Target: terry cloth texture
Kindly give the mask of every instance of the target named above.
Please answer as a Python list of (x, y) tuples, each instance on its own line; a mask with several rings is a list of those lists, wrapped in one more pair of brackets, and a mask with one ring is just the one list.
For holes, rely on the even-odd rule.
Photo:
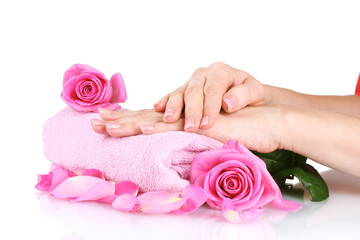
[(77, 112), (67, 107), (45, 122), (43, 129), (43, 133), (44, 153), (50, 162), (60, 165), (69, 170), (76, 172), (86, 169), (97, 169), (104, 173), (105, 177), (110, 180), (117, 181), (128, 180), (138, 185), (142, 192), (159, 190), (172, 191), (180, 191), (189, 184), (189, 175), (191, 162), (196, 155), (202, 152), (219, 148), (223, 145), (221, 142), (201, 135), (179, 131), (161, 133), (150, 135), (142, 135), (120, 138), (115, 138), (105, 135), (98, 134), (93, 131), (90, 120), (94, 118), (99, 118), (98, 113), (85, 113)]

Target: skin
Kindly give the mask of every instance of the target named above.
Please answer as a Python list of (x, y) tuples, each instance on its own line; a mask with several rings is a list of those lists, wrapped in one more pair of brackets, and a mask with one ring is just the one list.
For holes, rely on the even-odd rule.
[[(349, 174), (360, 177), (360, 147), (359, 143), (360, 133), (360, 96), (318, 96), (302, 94), (286, 89), (263, 85), (249, 74), (221, 63), (215, 63), (206, 68), (201, 68), (195, 71), (190, 80), (178, 89), (162, 98), (151, 110), (130, 111), (126, 112), (109, 111), (105, 109), (99, 109), (102, 120), (92, 119), (93, 130), (101, 134), (108, 134), (114, 137), (123, 137), (141, 134), (152, 134), (165, 131), (181, 131), (194, 132), (208, 136), (223, 142), (232, 139), (239, 141), (249, 149), (261, 152), (269, 152), (279, 148), (293, 151), (308, 157), (322, 164)], [(232, 97), (232, 106), (227, 102), (228, 97)], [(207, 115), (207, 120), (204, 125), (204, 119)]]

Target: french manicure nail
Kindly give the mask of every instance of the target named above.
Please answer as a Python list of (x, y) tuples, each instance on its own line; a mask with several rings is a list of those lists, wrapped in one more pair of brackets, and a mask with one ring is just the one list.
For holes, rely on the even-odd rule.
[(150, 131), (154, 129), (154, 126), (152, 125), (143, 125), (140, 127), (142, 132)]
[(164, 119), (165, 119), (169, 116), (171, 116), (176, 112), (172, 109), (168, 109), (164, 114)]
[(98, 108), (99, 113), (107, 115), (110, 115), (111, 113), (111, 111), (105, 108)]
[(202, 127), (208, 124), (209, 122), (209, 116), (204, 116), (201, 121), (200, 127)]
[(121, 126), (121, 124), (119, 123), (106, 123), (106, 128), (109, 129), (119, 129)]
[(91, 123), (96, 126), (98, 126), (105, 125), (104, 121), (97, 119), (91, 119)]
[(235, 97), (231, 96), (229, 96), (225, 98), (224, 101), (227, 106), (228, 111), (229, 110), (232, 110), (236, 105), (236, 101)]
[(195, 125), (195, 121), (194, 117), (190, 117), (186, 119), (185, 125), (184, 128), (186, 132), (189, 128), (193, 128)]

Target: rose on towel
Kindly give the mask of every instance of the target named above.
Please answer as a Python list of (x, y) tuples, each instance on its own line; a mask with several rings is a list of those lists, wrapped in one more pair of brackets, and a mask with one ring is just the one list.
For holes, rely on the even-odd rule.
[(64, 73), (63, 84), (63, 90), (61, 94), (63, 101), (75, 111), (88, 112), (97, 111), (98, 108), (106, 108), (110, 110), (115, 110), (121, 107), (116, 103), (123, 103), (127, 98), (126, 90), (123, 79), (120, 73), (113, 74), (109, 82), (103, 73), (85, 64), (75, 64)]
[(252, 153), (245, 147), (234, 140), (230, 140), (221, 148), (216, 150), (200, 153), (193, 161), (191, 167), (191, 183), (202, 187), (207, 195), (208, 199), (206, 201), (211, 208), (222, 209), (224, 217), (231, 222), (239, 222), (251, 220), (261, 215), (263, 206), (269, 203), (274, 207), (280, 208), (286, 210), (297, 210), (302, 206), (297, 203), (282, 199), (280, 190), (276, 183), (267, 170), (264, 162)]

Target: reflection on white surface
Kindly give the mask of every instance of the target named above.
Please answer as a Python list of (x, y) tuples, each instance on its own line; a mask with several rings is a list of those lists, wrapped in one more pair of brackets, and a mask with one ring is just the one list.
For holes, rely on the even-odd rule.
[[(285, 194), (285, 198), (300, 202), (304, 206), (300, 211), (292, 213), (271, 209), (266, 209), (262, 218), (246, 224), (233, 224), (225, 221), (221, 215), (221, 211), (209, 209), (206, 205), (191, 214), (181, 216), (166, 214), (147, 215), (143, 214), (133, 214), (121, 212), (107, 205), (92, 202), (76, 203), (52, 198), (45, 194), (37, 194), (41, 209), (44, 214), (62, 225), (73, 233), (57, 237), (62, 240), (79, 239), (188, 239), (281, 239), (290, 238), (294, 239), (311, 239), (317, 237), (332, 239), (355, 236), (359, 233), (360, 219), (360, 179), (331, 170), (321, 173), (330, 188), (330, 198), (322, 202), (311, 202), (307, 193), (303, 194), (301, 184), (296, 184), (291, 194)], [(293, 196), (295, 192), (298, 196)]]

